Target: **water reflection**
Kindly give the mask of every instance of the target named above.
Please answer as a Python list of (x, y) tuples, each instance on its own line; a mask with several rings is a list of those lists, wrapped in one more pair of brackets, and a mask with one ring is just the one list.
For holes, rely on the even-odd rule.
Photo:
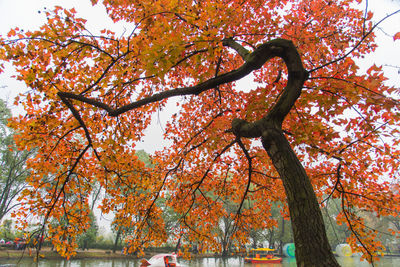
[[(0, 265), (10, 264), (14, 264), (14, 266), (29, 267), (29, 266), (36, 267), (139, 267), (139, 260), (130, 260), (118, 259), (110, 260), (88, 259), (65, 261), (67, 260), (42, 260), (37, 264), (32, 261), (33, 260), (24, 259), (20, 261), (16, 260), (12, 260), (0, 259)], [(236, 257), (238, 258), (205, 258), (178, 261), (187, 267), (296, 267), (295, 259), (284, 258), (282, 264), (252, 264), (244, 263), (243, 258)], [(367, 267), (372, 266), (365, 261), (361, 262), (359, 257), (342, 257), (337, 259), (342, 267)], [(400, 257), (385, 257), (381, 259), (381, 261), (377, 262), (375, 266), (380, 267), (396, 267), (400, 266)]]

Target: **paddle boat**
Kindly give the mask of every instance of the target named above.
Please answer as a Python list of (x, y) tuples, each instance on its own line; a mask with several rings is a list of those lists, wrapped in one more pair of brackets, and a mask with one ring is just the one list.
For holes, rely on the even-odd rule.
[(155, 255), (148, 260), (144, 259), (141, 260), (141, 264), (140, 267), (148, 267), (146, 266), (155, 267), (179, 267), (183, 266), (178, 263), (177, 262), (177, 255), (173, 253), (174, 254), (159, 254)]
[(251, 250), (248, 256), (244, 258), (245, 262), (250, 263), (280, 263), (282, 262), (282, 258), (276, 256), (272, 253), (276, 250), (268, 248), (258, 248), (256, 249), (251, 249)]

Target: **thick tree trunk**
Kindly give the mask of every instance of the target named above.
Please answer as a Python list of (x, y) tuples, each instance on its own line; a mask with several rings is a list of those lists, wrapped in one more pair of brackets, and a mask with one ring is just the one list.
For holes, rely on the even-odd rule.
[[(276, 39), (262, 45), (249, 55), (243, 55), (248, 64), (256, 69), (264, 64), (266, 60), (275, 57), (283, 58), (288, 71), (288, 82), (278, 99), (265, 116), (258, 121), (250, 122), (237, 118), (232, 121), (232, 131), (237, 137), (254, 138), (261, 137), (263, 145), (270, 157), (283, 182), (287, 198), (291, 219), (296, 252), (297, 266), (306, 267), (339, 266), (331, 250), (327, 237), (321, 211), (311, 183), (304, 169), (283, 133), (282, 128), (282, 123), (291, 110), (294, 104), (300, 96), (304, 83), (308, 77), (308, 73), (303, 67), (300, 55), (292, 42), (282, 39)], [(230, 45), (234, 50), (237, 44)], [(233, 42), (227, 42), (227, 46)]]
[(263, 132), (262, 139), (263, 145), (270, 157), (282, 180), (286, 192), (292, 225), (294, 240), (296, 248), (296, 254), (297, 266), (317, 267), (328, 266), (339, 266), (331, 250), (327, 237), (321, 211), (311, 183), (302, 165), (298, 159), (283, 133), (282, 130), (275, 128), (270, 128)]

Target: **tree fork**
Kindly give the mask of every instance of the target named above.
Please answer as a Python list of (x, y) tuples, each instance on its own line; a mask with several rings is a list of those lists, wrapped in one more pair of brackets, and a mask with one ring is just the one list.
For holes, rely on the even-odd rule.
[[(314, 191), (310, 180), (306, 173), (304, 168), (291, 147), (282, 130), (282, 123), (299, 97), (304, 84), (308, 76), (308, 72), (304, 68), (299, 54), (293, 43), (287, 40), (279, 39), (274, 41), (274, 55), (282, 58), (287, 66), (288, 72), (288, 82), (278, 100), (268, 113), (258, 121), (250, 122), (237, 118), (232, 121), (232, 131), (237, 137), (256, 138), (261, 137), (263, 146), (271, 159), (274, 166), (278, 172), (283, 183), (285, 190), (291, 219), (294, 238), (296, 249), (297, 266), (306, 267), (339, 266), (333, 254), (328, 240), (322, 215), (317, 198)], [(248, 55), (240, 50), (247, 60), (251, 59), (256, 65), (260, 64), (254, 58), (262, 58), (255, 53)], [(257, 50), (257, 54), (263, 52), (262, 45)]]

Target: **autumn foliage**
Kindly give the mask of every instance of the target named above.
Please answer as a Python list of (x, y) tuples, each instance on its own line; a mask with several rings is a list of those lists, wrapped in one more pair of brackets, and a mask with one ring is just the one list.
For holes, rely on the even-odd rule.
[[(28, 163), (33, 172), (29, 178), (30, 188), (22, 193), (20, 200), (24, 206), (15, 213), (24, 222), (36, 221), (45, 226), (47, 236), (62, 255), (71, 256), (76, 248), (76, 235), (89, 226), (89, 198), (95, 185), (100, 185), (106, 194), (99, 207), (104, 213), (115, 212), (114, 224), (128, 231), (131, 252), (181, 238), (186, 244), (201, 243), (203, 249), (221, 250), (214, 229), (224, 215), (235, 221), (231, 245), (247, 244), (249, 228), (265, 228), (277, 225), (270, 213), (271, 205), (277, 201), (285, 203), (286, 197), (282, 182), (265, 149), (258, 140), (239, 136), (232, 128), (232, 121), (237, 118), (252, 122), (262, 119), (280, 99), (289, 77), (287, 62), (281, 56), (268, 58), (266, 63), (252, 68), (254, 81), (246, 88), (236, 86), (235, 81), (250, 73), (233, 76), (253, 62), (250, 54), (265, 43), (273, 52), (283, 39), (291, 41), (299, 54), (306, 73), (300, 96), (283, 120), (282, 131), (303, 165), (321, 205), (326, 198), (341, 198), (342, 211), (337, 220), (349, 226), (353, 232), (349, 242), (368, 257), (367, 249), (372, 252), (382, 249), (373, 239), (375, 231), (367, 226), (357, 211), (371, 212), (379, 216), (398, 215), (400, 207), (399, 188), (396, 178), (399, 162), (399, 89), (385, 85), (385, 77), (381, 66), (372, 65), (362, 72), (356, 62), (376, 49), (372, 13), (356, 8), (357, 1), (341, 0), (288, 1), (232, 0), (219, 1), (165, 0), (103, 0), (112, 21), (126, 23), (126, 31), (121, 35), (106, 29), (97, 34), (86, 29), (85, 20), (77, 17), (75, 11), (57, 7), (52, 11), (46, 11), (47, 23), (37, 31), (30, 32), (14, 29), (1, 40), (0, 60), (12, 62), (18, 72), (16, 79), (24, 81), (29, 89), (14, 101), (25, 109), (25, 113), (13, 119), (10, 125), (18, 131), (17, 143), (23, 149), (39, 148), (37, 156)], [(135, 144), (141, 140), (154, 115), (162, 111), (172, 96), (177, 110), (165, 124), (164, 138), (170, 140), (171, 146), (152, 154), (153, 168), (147, 168), (135, 154)], [(173, 235), (167, 236), (162, 215), (161, 198), (180, 216)], [(235, 213), (227, 209), (227, 203), (235, 205)], [(281, 210), (288, 217), (287, 206)]]

